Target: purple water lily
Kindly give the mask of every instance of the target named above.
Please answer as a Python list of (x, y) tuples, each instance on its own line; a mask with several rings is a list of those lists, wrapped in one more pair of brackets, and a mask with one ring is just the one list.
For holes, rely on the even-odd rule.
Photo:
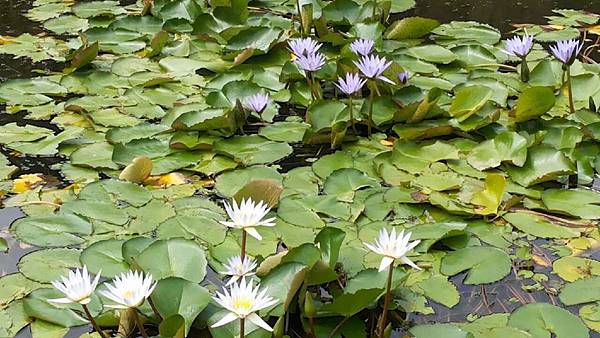
[(363, 56), (358, 62), (354, 61), (354, 63), (359, 69), (364, 76), (370, 79), (379, 79), (388, 83), (393, 84), (395, 83), (381, 74), (393, 63), (390, 61), (388, 62), (385, 57), (381, 57), (374, 55), (370, 56)]
[(343, 77), (339, 77), (337, 83), (334, 83), (338, 89), (342, 92), (347, 95), (351, 95), (361, 90), (364, 85), (367, 81), (365, 79), (361, 79), (358, 74), (354, 73), (347, 73), (345, 76), (345, 80)]
[(404, 71), (398, 74), (398, 78), (401, 84), (406, 85), (410, 76), (410, 73), (408, 71)]
[(369, 39), (360, 39), (353, 41), (350, 45), (350, 50), (356, 54), (360, 56), (368, 56), (371, 52), (373, 48), (374, 44), (374, 41)]
[(298, 67), (303, 70), (309, 72), (313, 72), (319, 70), (325, 63), (325, 56), (321, 53), (313, 53), (315, 54), (301, 55), (297, 55), (295, 62)]
[(571, 40), (567, 40), (559, 41), (554, 45), (550, 46), (550, 50), (555, 57), (565, 65), (572, 65), (576, 58), (583, 48), (583, 44), (579, 40), (573, 39)]
[(533, 46), (533, 42), (534, 40), (533, 36), (525, 35), (521, 37), (515, 36), (511, 38), (506, 40), (506, 50), (502, 50), (507, 54), (517, 57), (521, 58), (525, 58), (530, 52)]
[(247, 107), (251, 110), (255, 112), (260, 113), (265, 109), (268, 103), (269, 99), (269, 94), (258, 93), (256, 94), (251, 96), (247, 98), (246, 103)]
[(288, 45), (291, 51), (298, 57), (303, 56), (307, 56), (316, 53), (322, 45), (316, 41), (309, 37), (305, 38), (300, 38), (292, 39), (288, 41)]

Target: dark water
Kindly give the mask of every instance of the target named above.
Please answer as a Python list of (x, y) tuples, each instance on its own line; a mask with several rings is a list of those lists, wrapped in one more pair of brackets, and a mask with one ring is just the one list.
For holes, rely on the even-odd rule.
[[(437, 19), (442, 22), (448, 22), (454, 20), (472, 20), (486, 23), (498, 28), (505, 33), (512, 29), (511, 23), (531, 23), (542, 24), (546, 22), (544, 17), (552, 14), (552, 10), (561, 8), (580, 9), (600, 14), (600, 0), (421, 0), (417, 0), (417, 7), (401, 15), (406, 16), (415, 15)], [(524, 303), (539, 302), (557, 303), (554, 295), (540, 291), (529, 293), (523, 291), (522, 286), (528, 281), (519, 280), (513, 273), (501, 282), (486, 286), (467, 286), (461, 285), (464, 273), (451, 279), (456, 285), (460, 285), (461, 297), (460, 303), (452, 309), (430, 302), (436, 315), (409, 315), (407, 322), (420, 324), (438, 322), (463, 321), (468, 314), (486, 315), (491, 313), (510, 312)], [(16, 36), (26, 32), (35, 35), (43, 32), (39, 25), (22, 16), (31, 8), (31, 0), (0, 0), (0, 35)], [(21, 256), (36, 249), (19, 243), (9, 236), (8, 228), (13, 221), (23, 216), (22, 212), (16, 208), (0, 209), (0, 236), (8, 239), (10, 249), (8, 253), (0, 253), (0, 276), (17, 271), (16, 264)], [(61, 65), (51, 62), (33, 63), (26, 58), (16, 59), (9, 55), (0, 54), (0, 82), (8, 79), (35, 76), (34, 69), (44, 72), (61, 69)], [(22, 168), (20, 173), (38, 172), (57, 177), (59, 175), (47, 167), (57, 159), (33, 158), (11, 158), (12, 163)], [(311, 147), (297, 147), (292, 158), (281, 164), (285, 170), (301, 165), (305, 165), (304, 160), (319, 152), (326, 152), (327, 148)], [(3, 110), (0, 105), (0, 125), (18, 120), (20, 116), (1, 114)], [(72, 329), (67, 337), (74, 338), (91, 329), (85, 326)], [(17, 336), (21, 338), (31, 337), (30, 328), (26, 328)], [(402, 337), (405, 331), (394, 332), (395, 337)], [(591, 333), (592, 337), (599, 338), (599, 334)], [(132, 3), (129, 0), (121, 3)], [(516, 300), (509, 302), (510, 297)], [(548, 273), (548, 271), (535, 271)], [(5, 152), (1, 147), (0, 151)]]
[(409, 14), (438, 19), (441, 23), (456, 20), (464, 21), (471, 20), (486, 23), (500, 29), (501, 32), (505, 33), (511, 30), (511, 24), (531, 23), (546, 24), (545, 16), (553, 15), (552, 9), (576, 9), (589, 11), (595, 13), (600, 13), (600, 0), (594, 0), (416, 0), (417, 4), (416, 8), (410, 11)]

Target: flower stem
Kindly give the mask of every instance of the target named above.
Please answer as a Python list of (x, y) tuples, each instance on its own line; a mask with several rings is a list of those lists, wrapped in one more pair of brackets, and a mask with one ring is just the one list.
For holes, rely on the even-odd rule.
[(134, 315), (136, 323), (136, 325), (140, 331), (142, 337), (147, 338), (148, 338), (148, 336), (145, 330), (142, 322), (137, 309), (134, 309)]
[(374, 1), (373, 6), (372, 14), (373, 20), (376, 20), (376, 15), (377, 3), (378, 5), (377, 1)]
[(318, 338), (315, 331), (314, 326), (314, 319), (313, 317), (309, 317), (309, 323), (312, 337), (314, 338)]
[(161, 316), (156, 307), (154, 303), (150, 297), (146, 299), (148, 300), (148, 302), (150, 305), (154, 313), (159, 320), (163, 320), (162, 316)]
[(245, 318), (240, 318), (240, 338), (244, 338), (245, 336)]
[(575, 112), (573, 98), (572, 84), (571, 77), (570, 66), (566, 66), (566, 82), (568, 90), (568, 95), (570, 112), (571, 114), (575, 114)]
[(355, 123), (353, 115), (353, 106), (352, 95), (350, 95), (349, 98), (349, 104), (348, 102), (349, 108), (349, 112), (351, 123), (351, 125), (355, 135), (357, 135), (357, 131), (355, 125)]
[(311, 92), (311, 96), (313, 100), (316, 99), (315, 91), (313, 85), (313, 83), (311, 79), (311, 73), (307, 71), (306, 72), (306, 77), (307, 83)]
[(387, 319), (387, 314), (391, 297), (391, 288), (393, 273), (394, 264), (390, 264), (389, 269), (387, 280), (386, 293), (384, 301), (384, 305), (382, 315), (382, 319), (380, 323), (380, 332), (379, 337), (382, 338), (384, 337), (384, 332), (386, 327)]
[(370, 89), (369, 102), (368, 119), (368, 135), (370, 138), (372, 131), (372, 126), (373, 122), (372, 115), (373, 111), (374, 95), (375, 91), (372, 89)]
[(338, 323), (338, 324), (329, 335), (328, 338), (331, 338), (335, 336), (335, 335), (342, 327), (346, 322), (346, 321), (352, 317), (348, 316), (347, 317), (343, 317), (345, 318)]
[(526, 83), (528, 82), (530, 77), (530, 73), (528, 65), (525, 57), (522, 58), (521, 66), (521, 70), (520, 74), (522, 82)]
[(242, 233), (241, 254), (241, 255), (242, 262), (245, 258), (246, 254), (247, 231), (243, 230)]
[(300, 30), (302, 36), (304, 36), (305, 28), (304, 30), (303, 24), (302, 13), (300, 5), (300, 0), (296, 0), (296, 7), (297, 9), (300, 26), (301, 29)]
[(93, 327), (95, 331), (97, 331), (102, 338), (107, 338), (104, 333), (97, 324), (90, 312), (87, 306), (83, 304), (81, 304), (83, 308), (85, 313)]

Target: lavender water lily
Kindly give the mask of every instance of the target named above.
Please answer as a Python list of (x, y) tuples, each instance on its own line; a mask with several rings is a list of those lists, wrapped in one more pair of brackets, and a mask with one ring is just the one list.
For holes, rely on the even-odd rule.
[(381, 95), (377, 84), (377, 79), (390, 84), (395, 84), (395, 83), (383, 75), (383, 74), (392, 63), (391, 61), (387, 61), (385, 57), (380, 57), (376, 55), (362, 56), (359, 61), (354, 61), (354, 63), (360, 71), (364, 77), (365, 77), (370, 81), (369, 110), (368, 133), (369, 137), (372, 133), (373, 117), (372, 119), (373, 111), (373, 107), (375, 92), (379, 96)]
[(557, 60), (563, 63), (563, 70), (565, 73), (565, 80), (564, 84), (567, 85), (570, 114), (574, 114), (575, 112), (572, 87), (571, 74), (571, 66), (577, 58), (583, 47), (583, 43), (575, 39), (569, 40), (559, 41), (550, 46), (550, 50)]
[(348, 96), (348, 106), (351, 123), (354, 133), (357, 134), (354, 117), (353, 116), (353, 105), (352, 98), (354, 94), (360, 91), (366, 82), (366, 80), (360, 78), (358, 74), (354, 73), (347, 73), (344, 79), (342, 76), (338, 78), (338, 82), (334, 84), (340, 91)]
[(302, 38), (300, 39), (293, 39), (288, 42), (288, 45), (294, 56), (294, 62), (299, 69), (303, 71), (313, 99), (317, 99), (321, 98), (321, 90), (320, 86), (313, 77), (312, 73), (321, 69), (326, 61), (325, 56), (318, 51), (322, 45), (311, 38)]
[(269, 100), (269, 94), (258, 93), (256, 94), (251, 96), (247, 98), (246, 102), (246, 106), (252, 111), (257, 113), (261, 113), (267, 107)]
[(370, 55), (371, 51), (372, 51), (374, 46), (374, 42), (373, 40), (365, 39), (360, 39), (353, 41), (350, 45), (350, 50), (359, 56), (366, 56)]
[(400, 83), (400, 84), (405, 85), (407, 84), (410, 77), (410, 73), (408, 71), (404, 71), (398, 74), (398, 79)]
[(530, 73), (527, 63), (526, 59), (532, 48), (534, 39), (533, 36), (526, 35), (522, 36), (523, 37), (515, 36), (511, 38), (506, 41), (506, 49), (503, 51), (507, 54), (521, 59), (521, 80), (524, 82), (528, 82)]

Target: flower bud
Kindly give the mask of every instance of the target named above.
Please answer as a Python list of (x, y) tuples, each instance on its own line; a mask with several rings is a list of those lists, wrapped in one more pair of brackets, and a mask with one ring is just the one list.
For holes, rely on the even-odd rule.
[(316, 314), (316, 311), (312, 295), (309, 291), (306, 291), (304, 303), (304, 313), (307, 318), (314, 318)]

